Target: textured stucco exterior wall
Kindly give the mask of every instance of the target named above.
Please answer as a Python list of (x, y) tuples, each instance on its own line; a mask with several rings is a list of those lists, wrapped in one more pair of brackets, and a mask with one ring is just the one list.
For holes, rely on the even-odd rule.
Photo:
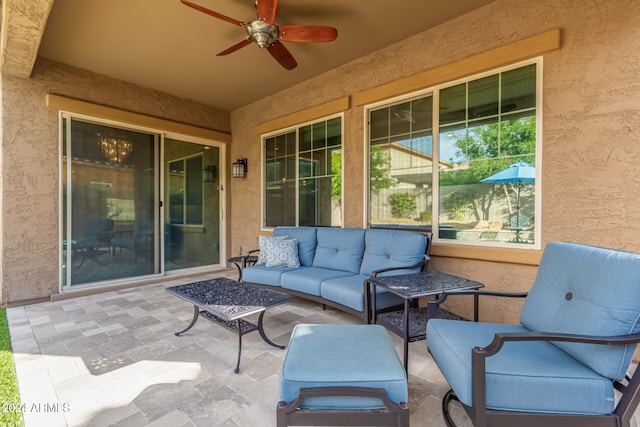
[(58, 112), (45, 107), (45, 94), (52, 93), (130, 111), (226, 132), (230, 132), (230, 117), (229, 113), (115, 80), (44, 59), (39, 57), (30, 79), (2, 76), (2, 150), (1, 154), (2, 204), (2, 230), (1, 303), (12, 303), (48, 297), (58, 292), (59, 280), (59, 161)]
[[(260, 230), (260, 137), (254, 134), (256, 125), (276, 118), (411, 75), (557, 28), (562, 30), (562, 48), (544, 56), (543, 153), (538, 165), (542, 166), (542, 242), (561, 240), (595, 244), (640, 252), (640, 165), (640, 2), (628, 0), (541, 0), (537, 1), (499, 0), (485, 7), (395, 45), (362, 58), (269, 98), (232, 112), (231, 121), (234, 141), (229, 157), (249, 157), (249, 178), (231, 182), (233, 218), (229, 239), (233, 246), (255, 247), (255, 234)], [(364, 107), (353, 107), (344, 114), (344, 213), (346, 226), (363, 226), (366, 213), (364, 205)], [(436, 257), (432, 262), (432, 268), (482, 281), (491, 289), (518, 291), (528, 289), (535, 278), (536, 267), (501, 263)], [(517, 321), (520, 303), (508, 300), (483, 304), (483, 320)], [(466, 302), (456, 308), (465, 312), (470, 305)]]

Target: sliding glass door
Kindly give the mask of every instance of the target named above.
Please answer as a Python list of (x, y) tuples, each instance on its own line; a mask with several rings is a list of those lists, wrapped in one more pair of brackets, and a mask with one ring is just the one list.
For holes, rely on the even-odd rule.
[(220, 211), (221, 187), (217, 176), (220, 165), (220, 147), (167, 137), (163, 133), (116, 126), (86, 119), (63, 115), (62, 124), (62, 233), (61, 280), (63, 290), (80, 286), (94, 286), (161, 274), (171, 271), (216, 265), (220, 263), (221, 218)]
[(167, 271), (187, 268), (198, 267), (220, 263), (220, 192), (221, 188), (218, 175), (220, 168), (220, 152), (219, 148), (169, 138), (165, 138), (164, 150), (166, 202), (164, 215), (168, 229), (167, 235), (171, 240), (169, 244), (165, 241), (165, 267)]
[(63, 197), (63, 257), (62, 261), (63, 277), (63, 286), (75, 286), (159, 273), (160, 269), (156, 255), (158, 250), (157, 219), (158, 194), (156, 189), (158, 135), (65, 117), (63, 121), (63, 173), (62, 177)]

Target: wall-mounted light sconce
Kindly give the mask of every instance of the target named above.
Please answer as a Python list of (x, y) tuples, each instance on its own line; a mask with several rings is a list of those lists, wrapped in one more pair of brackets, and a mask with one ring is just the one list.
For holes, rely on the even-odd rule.
[(217, 167), (214, 165), (207, 165), (202, 171), (202, 176), (203, 182), (215, 182), (217, 177)]
[(247, 158), (243, 158), (245, 159), (238, 159), (237, 162), (233, 163), (232, 166), (232, 177), (235, 178), (245, 178), (248, 167), (247, 169)]

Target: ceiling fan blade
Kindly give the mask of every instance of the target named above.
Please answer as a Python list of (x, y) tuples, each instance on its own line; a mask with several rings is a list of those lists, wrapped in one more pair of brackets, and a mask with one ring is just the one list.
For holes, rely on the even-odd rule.
[(251, 39), (247, 37), (238, 43), (222, 51), (215, 56), (222, 56), (227, 55), (236, 51), (252, 43)]
[(285, 69), (290, 70), (294, 69), (297, 65), (297, 62), (288, 50), (283, 44), (277, 41), (270, 45), (267, 49), (269, 52)]
[(326, 26), (302, 25), (285, 25), (281, 26), (278, 26), (279, 32), (279, 40), (290, 42), (306, 43), (321, 42), (329, 42), (335, 40), (337, 37), (338, 33), (335, 28)]
[(186, 0), (180, 0), (183, 4), (201, 12), (230, 23), (236, 25), (244, 27), (247, 25), (245, 23), (226, 16)]
[(257, 0), (257, 18), (267, 22), (270, 27), (274, 25), (278, 4), (278, 0)]

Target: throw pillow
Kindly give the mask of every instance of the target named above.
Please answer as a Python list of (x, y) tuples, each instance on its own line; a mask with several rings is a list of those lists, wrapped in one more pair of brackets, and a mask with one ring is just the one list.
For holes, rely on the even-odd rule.
[(268, 252), (266, 263), (265, 262), (266, 267), (291, 267), (295, 268), (300, 267), (300, 264), (298, 252), (298, 239), (287, 239), (285, 240), (274, 240), (271, 242), (272, 246), (272, 250)]
[(269, 252), (273, 251), (273, 248), (271, 242), (277, 240), (284, 240), (290, 238), (287, 236), (270, 236), (262, 235), (258, 237), (259, 243), (259, 250), (260, 250), (256, 264), (265, 264), (268, 256)]

